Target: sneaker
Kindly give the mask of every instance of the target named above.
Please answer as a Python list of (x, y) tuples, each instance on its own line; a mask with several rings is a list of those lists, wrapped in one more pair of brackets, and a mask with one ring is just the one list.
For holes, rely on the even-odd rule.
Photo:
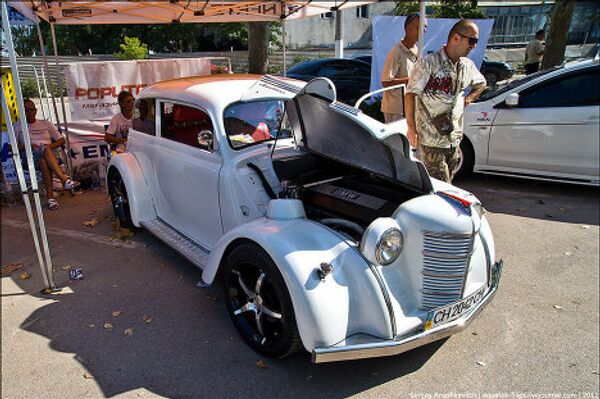
[(81, 184), (77, 181), (75, 181), (70, 179), (66, 181), (63, 186), (65, 190), (72, 190), (78, 187)]
[(48, 200), (47, 204), (49, 209), (52, 210), (56, 210), (60, 208), (60, 207), (57, 201), (53, 198), (52, 198)]

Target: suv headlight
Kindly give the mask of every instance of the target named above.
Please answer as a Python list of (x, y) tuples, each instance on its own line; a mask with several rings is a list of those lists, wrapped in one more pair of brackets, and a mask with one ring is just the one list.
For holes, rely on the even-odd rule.
[(379, 218), (372, 222), (365, 232), (361, 241), (360, 248), (363, 255), (372, 263), (384, 266), (391, 264), (398, 258), (402, 251), (404, 242), (403, 235), (397, 222), (391, 218)]

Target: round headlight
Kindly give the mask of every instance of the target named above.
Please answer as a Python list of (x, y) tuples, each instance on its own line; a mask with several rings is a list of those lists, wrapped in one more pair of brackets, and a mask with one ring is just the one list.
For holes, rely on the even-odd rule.
[(402, 251), (404, 242), (403, 235), (397, 221), (392, 218), (378, 218), (372, 222), (366, 230), (361, 241), (360, 248), (362, 254), (373, 264), (378, 264), (384, 266), (391, 264), (398, 258)]
[(399, 256), (403, 247), (403, 237), (401, 231), (395, 228), (390, 228), (384, 232), (376, 245), (375, 254), (375, 258), (380, 265), (388, 265), (395, 261)]

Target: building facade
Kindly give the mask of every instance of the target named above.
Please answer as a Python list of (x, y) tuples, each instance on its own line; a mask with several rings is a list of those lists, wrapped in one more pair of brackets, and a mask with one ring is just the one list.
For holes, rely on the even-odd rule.
[[(534, 37), (536, 31), (547, 27), (554, 0), (522, 1), (506, 1), (479, 1), (478, 6), (487, 16), (496, 20), (487, 46), (494, 47), (519, 47), (524, 45)], [(336, 13), (328, 12), (319, 16), (286, 22), (286, 41), (289, 48), (333, 48), (335, 44)], [(372, 17), (378, 15), (394, 15), (395, 1), (380, 1), (379, 2), (342, 11), (343, 35), (345, 48), (371, 48), (372, 37), (371, 26)], [(577, 1), (575, 5), (568, 43), (573, 44), (600, 42), (600, 1)]]

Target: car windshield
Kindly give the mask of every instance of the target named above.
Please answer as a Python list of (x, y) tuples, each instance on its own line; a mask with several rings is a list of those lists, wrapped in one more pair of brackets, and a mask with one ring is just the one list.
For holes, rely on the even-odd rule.
[(524, 84), (536, 78), (554, 71), (561, 67), (555, 67), (550, 69), (537, 72), (526, 76), (522, 78), (513, 80), (505, 84), (500, 86), (494, 90), (487, 91), (482, 94), (477, 101), (485, 101), (495, 97), (508, 91)]
[(224, 124), (225, 130), (230, 146), (234, 149), (238, 149), (277, 138), (285, 138), (290, 137), (290, 130), (286, 128), (284, 121), (285, 117), (284, 107), (284, 100), (274, 99), (269, 100), (264, 100), (248, 102), (239, 102), (232, 104), (225, 109), (224, 114)]

